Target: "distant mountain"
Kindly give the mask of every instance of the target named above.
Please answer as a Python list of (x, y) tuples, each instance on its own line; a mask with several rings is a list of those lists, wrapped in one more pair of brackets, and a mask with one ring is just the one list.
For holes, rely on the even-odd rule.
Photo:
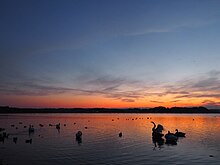
[(114, 108), (20, 108), (5, 106), (0, 106), (0, 113), (220, 113), (220, 110), (218, 109), (208, 109), (204, 107), (177, 107), (167, 108), (162, 106), (151, 108), (128, 108), (124, 109)]

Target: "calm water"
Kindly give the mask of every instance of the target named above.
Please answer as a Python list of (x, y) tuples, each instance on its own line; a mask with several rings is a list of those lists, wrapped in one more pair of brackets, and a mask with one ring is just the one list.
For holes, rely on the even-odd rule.
[[(0, 127), (6, 128), (6, 131), (11, 134), (4, 143), (0, 142), (0, 164), (6, 164), (13, 165), (17, 164), (46, 165), (51, 164), (55, 165), (82, 164), (133, 164), (137, 165), (144, 164), (214, 164), (220, 164), (220, 115), (201, 115), (193, 114), (187, 115), (183, 114), (179, 115), (161, 114), (73, 114), (17, 114), (15, 115), (0, 115)], [(177, 128), (181, 131), (186, 133), (186, 138), (179, 138), (177, 145), (171, 145), (163, 144), (159, 145), (152, 142), (151, 131), (152, 125), (150, 121), (162, 124), (165, 128), (164, 134), (169, 130), (172, 132)], [(82, 143), (79, 144), (75, 139), (75, 133), (79, 130), (83, 132)], [(24, 128), (24, 125), (28, 126), (29, 124), (33, 124), (35, 128), (34, 134), (29, 135), (28, 128)], [(60, 132), (54, 127), (49, 127), (49, 124), (56, 124), (61, 123)], [(25, 140), (32, 138), (32, 144), (25, 143)], [(13, 137), (19, 137), (16, 144), (12, 141)], [(120, 131), (124, 135), (120, 138), (118, 135)], [(40, 122), (44, 127), (39, 126)], [(16, 127), (11, 127), (12, 123)]]

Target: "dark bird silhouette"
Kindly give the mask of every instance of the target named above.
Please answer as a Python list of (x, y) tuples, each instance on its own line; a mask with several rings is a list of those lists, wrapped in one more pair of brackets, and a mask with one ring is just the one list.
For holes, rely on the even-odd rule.
[(156, 125), (153, 121), (151, 122), (154, 126), (152, 129), (152, 131), (158, 133), (162, 133), (162, 132), (164, 129), (162, 125), (160, 124), (159, 123), (156, 128)]
[(162, 125), (160, 124), (159, 123), (156, 128), (156, 125), (153, 121), (151, 123), (154, 125), (152, 129), (152, 135), (153, 139), (160, 139), (165, 135), (163, 134), (162, 133), (163, 129), (164, 129)]
[(79, 130), (76, 134), (76, 140), (78, 143), (78, 144), (82, 143), (82, 132), (80, 131)]
[(60, 123), (58, 124), (56, 124), (56, 129), (58, 129), (59, 131), (60, 127)]
[(76, 138), (81, 138), (82, 136), (82, 132), (80, 131), (79, 130), (76, 134)]
[(17, 137), (13, 137), (13, 141), (16, 145), (18, 138)]
[(31, 144), (32, 143), (32, 139), (27, 139), (29, 140), (25, 140), (25, 143), (30, 143)]
[(40, 128), (41, 127), (45, 126), (43, 124), (39, 124)]
[(119, 135), (119, 137), (122, 137), (122, 132), (120, 132)]
[(34, 128), (33, 125), (29, 125), (29, 130), (28, 128), (29, 133), (33, 133), (34, 132)]
[(3, 132), (2, 137), (4, 138), (8, 138), (8, 136), (10, 135), (5, 132)]
[(5, 139), (1, 133), (0, 136), (0, 142), (3, 142), (4, 144), (4, 139)]
[(166, 142), (168, 144), (177, 144), (178, 137), (176, 136), (174, 135), (176, 134), (170, 133), (170, 131), (168, 131), (168, 132), (165, 136)]
[(176, 131), (175, 136), (180, 137), (185, 137), (185, 133), (177, 131), (179, 130), (177, 128)]

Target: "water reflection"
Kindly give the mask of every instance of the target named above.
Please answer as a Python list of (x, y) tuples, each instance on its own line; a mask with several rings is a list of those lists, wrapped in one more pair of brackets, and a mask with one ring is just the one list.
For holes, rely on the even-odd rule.
[[(36, 114), (16, 115), (0, 116), (0, 127), (6, 129), (0, 133), (0, 141), (3, 136), (3, 132), (9, 134), (8, 138), (4, 138), (4, 143), (0, 142), (0, 163), (2, 159), (4, 164), (51, 164), (52, 160), (54, 165), (63, 164), (115, 164), (114, 161), (118, 164), (153, 164), (158, 164), (162, 161), (172, 164), (176, 164), (175, 162), (182, 164), (220, 164), (220, 160), (216, 159), (220, 156), (220, 136), (219, 132), (220, 124), (220, 116), (204, 115), (164, 115), (158, 114), (154, 115), (150, 114)], [(164, 136), (155, 139), (151, 131), (153, 126), (151, 121), (162, 125), (164, 129), (161, 133), (174, 132), (178, 129), (187, 135), (187, 139), (178, 137), (177, 141), (178, 145), (167, 143)], [(34, 126), (35, 131), (29, 134), (28, 128), (23, 128), (30, 124)], [(78, 131), (82, 131), (81, 137), (77, 138)], [(59, 129), (56, 128), (57, 123), (59, 123)], [(152, 147), (156, 151), (152, 153)], [(25, 154), (27, 158), (23, 159)], [(172, 159), (169, 158), (172, 154)]]
[(160, 139), (152, 137), (152, 141), (154, 145), (154, 146), (153, 150), (157, 150), (155, 149), (157, 148), (161, 149), (164, 144), (164, 139), (162, 138), (158, 138)]

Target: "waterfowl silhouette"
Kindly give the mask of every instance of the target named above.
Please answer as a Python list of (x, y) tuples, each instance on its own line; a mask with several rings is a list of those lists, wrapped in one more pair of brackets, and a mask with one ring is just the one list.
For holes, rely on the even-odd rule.
[(76, 140), (78, 143), (78, 144), (82, 143), (82, 132), (80, 131), (79, 130), (76, 134)]
[(34, 132), (34, 128), (33, 125), (29, 125), (29, 130), (28, 128), (29, 133), (33, 133)]
[(152, 121), (150, 122), (154, 125), (152, 129), (152, 137), (155, 139), (159, 139), (163, 137), (165, 135), (163, 134), (162, 133), (163, 129), (164, 129), (162, 125), (160, 124), (159, 123), (156, 128), (156, 124)]
[(76, 138), (81, 138), (82, 136), (82, 132), (80, 131), (79, 130), (76, 134)]
[(177, 144), (178, 137), (176, 136), (174, 135), (176, 134), (170, 133), (170, 131), (168, 131), (168, 132), (165, 136), (166, 142), (168, 144)]
[(59, 131), (60, 127), (60, 123), (58, 124), (56, 124), (56, 129), (58, 129)]
[(122, 137), (122, 132), (120, 132), (119, 135), (119, 137)]
[(10, 135), (5, 132), (3, 132), (2, 137), (4, 138), (8, 138), (8, 136)]
[(31, 144), (32, 143), (32, 139), (27, 139), (29, 140), (25, 140), (25, 143), (30, 143)]
[(17, 142), (18, 137), (17, 139), (17, 137), (13, 137), (13, 141), (16, 145)]
[(175, 136), (180, 137), (185, 137), (185, 133), (177, 131), (179, 130), (177, 128), (176, 131)]

